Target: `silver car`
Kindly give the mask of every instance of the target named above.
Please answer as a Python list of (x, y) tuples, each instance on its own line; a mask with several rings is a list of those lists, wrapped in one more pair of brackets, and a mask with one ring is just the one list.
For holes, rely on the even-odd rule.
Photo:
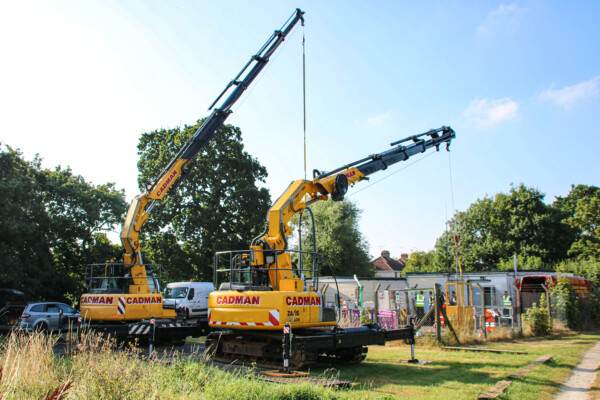
[(34, 302), (28, 304), (21, 317), (20, 327), (25, 330), (30, 331), (37, 330), (49, 332), (71, 329), (79, 324), (81, 320), (79, 311), (66, 304), (54, 302)]

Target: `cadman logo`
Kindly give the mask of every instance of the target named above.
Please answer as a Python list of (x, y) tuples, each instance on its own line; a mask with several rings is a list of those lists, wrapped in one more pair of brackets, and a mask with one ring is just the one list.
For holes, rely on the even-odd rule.
[(85, 296), (81, 296), (81, 304), (113, 304), (114, 298), (109, 296), (94, 296), (89, 295)]
[(260, 305), (260, 296), (241, 296), (243, 295), (235, 296), (231, 295), (229, 296), (217, 296), (216, 301), (217, 305)]
[(126, 302), (128, 305), (135, 304), (162, 304), (162, 300), (160, 297), (156, 296), (146, 296), (142, 297), (130, 297), (126, 298)]
[(173, 180), (176, 175), (177, 177), (178, 171), (176, 170), (175, 169), (167, 179), (156, 193), (156, 196), (161, 196), (164, 191), (168, 188), (170, 184)]
[(314, 296), (286, 296), (286, 306), (321, 306), (321, 298)]
[(350, 178), (356, 175), (356, 170), (352, 170), (346, 173), (345, 174), (346, 177), (349, 178)]

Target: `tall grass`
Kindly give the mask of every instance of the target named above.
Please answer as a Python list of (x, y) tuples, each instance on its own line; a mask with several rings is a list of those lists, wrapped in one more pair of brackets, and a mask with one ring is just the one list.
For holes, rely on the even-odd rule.
[(220, 399), (226, 400), (241, 399), (340, 399), (351, 398), (351, 393), (336, 391), (307, 383), (290, 385), (279, 385), (260, 381), (250, 374), (245, 376), (240, 373), (225, 372), (206, 363), (182, 359), (168, 365), (147, 360), (136, 347), (118, 347), (115, 342), (91, 333), (84, 334), (77, 355), (70, 357), (56, 357), (52, 348), (56, 343), (55, 337), (37, 333), (33, 334), (19, 333), (4, 339), (0, 345), (0, 366), (2, 373), (0, 384), (0, 396), (1, 400), (16, 399)]
[(30, 335), (13, 334), (3, 343), (0, 351), (1, 359), (2, 379), (0, 383), (0, 395), (2, 399), (44, 398), (62, 384), (64, 380), (68, 380), (68, 374), (66, 370), (55, 364), (52, 347), (57, 340), (51, 336), (47, 336), (40, 333), (35, 333)]

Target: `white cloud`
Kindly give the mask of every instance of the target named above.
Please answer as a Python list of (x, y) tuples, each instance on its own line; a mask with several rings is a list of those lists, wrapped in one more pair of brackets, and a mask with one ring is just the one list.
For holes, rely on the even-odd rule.
[(571, 109), (577, 101), (598, 95), (600, 86), (600, 76), (597, 76), (589, 80), (561, 89), (549, 89), (541, 93), (539, 97), (541, 100), (548, 101), (552, 101), (556, 104), (565, 108), (566, 109)]
[(510, 98), (492, 100), (475, 98), (463, 113), (466, 118), (480, 127), (489, 127), (497, 124), (505, 120), (515, 119), (518, 115), (518, 104)]
[(511, 4), (502, 4), (496, 9), (488, 14), (483, 21), (477, 28), (477, 34), (482, 35), (493, 33), (500, 29), (507, 27), (511, 28), (517, 25), (522, 16), (526, 13), (526, 9), (520, 7), (515, 3)]
[(394, 117), (392, 112), (387, 112), (382, 114), (381, 114), (367, 118), (367, 123), (370, 125), (374, 127), (380, 127), (384, 125), (386, 121)]

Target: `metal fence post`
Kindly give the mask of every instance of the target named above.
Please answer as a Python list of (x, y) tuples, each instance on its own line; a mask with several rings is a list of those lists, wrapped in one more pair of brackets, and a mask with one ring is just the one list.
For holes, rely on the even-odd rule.
[(441, 342), (441, 329), (440, 310), (441, 304), (440, 306), (441, 301), (440, 292), (440, 286), (437, 282), (434, 285), (434, 296), (435, 300), (434, 304), (435, 310), (435, 318), (436, 334), (436, 338), (438, 342)]
[(515, 314), (517, 319), (517, 325), (520, 330), (521, 335), (522, 333), (522, 325), (521, 312), (522, 314), (521, 305), (521, 292), (518, 287), (514, 284), (512, 284), (513, 289), (514, 288), (517, 295), (516, 298), (516, 311), (513, 315), (513, 318), (515, 318)]
[(374, 309), (373, 322), (375, 323), (379, 323), (379, 311), (378, 294), (379, 288), (380, 290), (381, 283), (379, 283), (376, 287), (374, 291)]
[(486, 309), (485, 296), (485, 292), (483, 288), (481, 287), (479, 283), (476, 283), (476, 285), (479, 289), (481, 293), (482, 301), (482, 313), (480, 317), (480, 326), (484, 334), (484, 338), (487, 339), (487, 331), (485, 323), (485, 315)]
[[(551, 318), (551, 307), (550, 294), (547, 286), (543, 284), (541, 285), (545, 292), (546, 296), (546, 302), (548, 313), (548, 317)], [(541, 307), (541, 304), (540, 305)]]

